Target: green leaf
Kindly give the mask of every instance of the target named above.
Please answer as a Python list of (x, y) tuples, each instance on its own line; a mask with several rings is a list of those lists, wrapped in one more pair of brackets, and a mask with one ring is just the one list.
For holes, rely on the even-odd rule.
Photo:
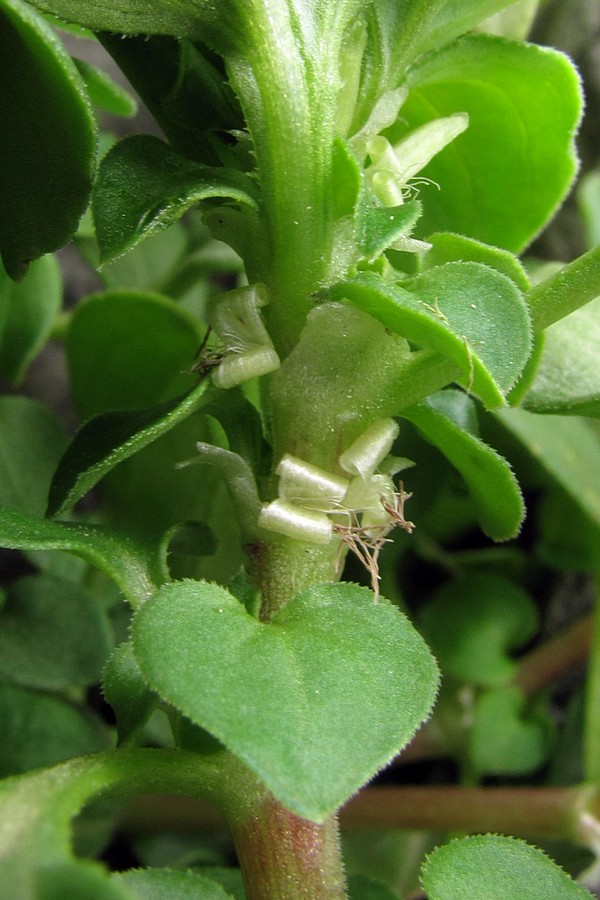
[(119, 84), (111, 79), (105, 72), (92, 65), (84, 60), (74, 58), (73, 61), (85, 84), (88, 95), (94, 105), (114, 115), (125, 117), (133, 117), (137, 111), (137, 103), (134, 97), (124, 88)]
[(3, 735), (0, 747), (0, 778), (6, 776), (57, 763), (73, 756), (105, 749), (110, 745), (110, 738), (102, 723), (67, 700), (16, 685), (0, 683), (0, 717), (3, 727)]
[(504, 427), (515, 436), (533, 458), (539, 462), (546, 473), (562, 487), (595, 526), (600, 525), (600, 446), (597, 435), (591, 424), (582, 419), (566, 418), (561, 416), (539, 415), (515, 408), (494, 413)]
[(136, 662), (130, 641), (116, 648), (106, 666), (103, 681), (103, 691), (105, 699), (112, 707), (117, 720), (118, 738), (118, 746), (126, 746), (134, 741), (138, 733), (147, 721), (157, 704), (158, 699), (155, 693), (149, 689)]
[(236, 205), (253, 211), (257, 209), (254, 185), (248, 177), (234, 170), (211, 168), (192, 162), (177, 154), (158, 138), (144, 135), (138, 135), (123, 140), (113, 147), (101, 162), (93, 197), (93, 211), (101, 262), (107, 262), (135, 247), (145, 237), (164, 229), (182, 217), (185, 212), (200, 201), (214, 198), (230, 200)]
[(600, 416), (600, 368), (598, 364), (598, 347), (600, 343), (600, 297), (547, 328), (544, 334), (544, 343), (541, 358), (535, 378), (522, 402), (524, 407), (532, 412), (590, 416)]
[(398, 895), (392, 891), (389, 887), (362, 874), (355, 874), (349, 876), (348, 883), (348, 894), (349, 900), (397, 900)]
[(210, 382), (204, 381), (188, 393), (153, 409), (129, 410), (106, 413), (95, 418), (82, 427), (62, 457), (51, 485), (48, 503), (48, 515), (55, 516), (62, 514), (89, 491), (114, 467), (156, 440), (202, 407)]
[(364, 273), (349, 281), (334, 285), (330, 292), (334, 299), (347, 299), (378, 320), (385, 326), (427, 349), (432, 349), (450, 359), (462, 369), (469, 386), (489, 408), (504, 404), (504, 394), (512, 385), (526, 363), (531, 347), (531, 331), (526, 308), (520, 292), (507, 277), (476, 262), (454, 262), (433, 269), (400, 284), (394, 284), (373, 273)]
[(67, 438), (60, 424), (52, 412), (37, 402), (26, 397), (5, 396), (0, 398), (0, 503), (28, 513), (43, 515), (53, 472), (67, 444)]
[(420, 174), (436, 183), (419, 185), (424, 212), (418, 228), (419, 234), (451, 230), (515, 252), (521, 251), (545, 225), (565, 197), (577, 169), (574, 136), (581, 115), (582, 103), (578, 76), (568, 58), (553, 50), (484, 35), (467, 36), (414, 66), (409, 75), (410, 94), (402, 109), (402, 118), (393, 129), (392, 141), (400, 139), (408, 129), (413, 129), (430, 120), (461, 111), (469, 114), (469, 128), (446, 148)]
[[(161, 34), (199, 39), (206, 38), (205, 30), (208, 24), (221, 21), (221, 17), (210, 0), (195, 0), (191, 3), (187, 0), (155, 0), (151, 5), (142, 0), (128, 0), (117, 5), (111, 0), (34, 0), (33, 5), (67, 22), (73, 22), (95, 31), (109, 31), (126, 34)], [(221, 30), (227, 31), (227, 20)]]
[(0, 96), (0, 118), (5, 124), (0, 152), (0, 193), (2, 197), (2, 217), (0, 223), (0, 249), (7, 272), (13, 278), (22, 278), (30, 261), (63, 245), (76, 230), (77, 224), (87, 205), (95, 161), (95, 125), (91, 110), (76, 69), (56, 38), (49, 25), (20, 0), (3, 0), (0, 4), (0, 56), (3, 68), (2, 80), (12, 86)]
[(101, 526), (53, 522), (0, 506), (0, 546), (11, 549), (32, 550), (66, 550), (94, 565), (115, 581), (126, 597), (135, 606), (144, 601), (166, 578), (157, 555), (154, 550), (129, 538), (115, 534)]
[(431, 245), (431, 249), (422, 256), (422, 267), (426, 270), (455, 261), (470, 261), (483, 264), (499, 272), (512, 280), (521, 292), (526, 293), (530, 287), (529, 279), (519, 259), (512, 253), (465, 236), (446, 232), (440, 232), (427, 236), (427, 240)]
[(114, 874), (111, 879), (119, 885), (125, 886), (134, 898), (141, 900), (233, 900), (232, 896), (218, 883), (198, 872), (162, 868), (160, 869), (143, 869)]
[(62, 280), (58, 264), (53, 256), (45, 256), (31, 264), (23, 280), (18, 285), (11, 282), (0, 267), (0, 281), (6, 282), (1, 301), (5, 317), (4, 328), (0, 327), (0, 372), (14, 387), (20, 384), (29, 365), (46, 342), (60, 310), (62, 299)]
[(75, 859), (41, 866), (35, 872), (35, 900), (63, 900), (66, 896), (72, 900), (121, 900), (132, 900), (133, 896), (124, 885), (119, 884), (101, 864), (89, 860)]
[(57, 691), (90, 685), (99, 682), (103, 666), (112, 648), (112, 635), (105, 615), (93, 597), (81, 588), (61, 579), (39, 575), (21, 578), (9, 588), (7, 601), (0, 612), (0, 676), (7, 680), (24, 686)]
[(539, 332), (600, 296), (600, 245), (572, 262), (532, 288), (527, 298), (535, 331)]
[(192, 364), (200, 339), (200, 329), (197, 321), (168, 298), (134, 291), (110, 291), (90, 297), (75, 309), (67, 335), (67, 354), (74, 399), (80, 416), (85, 420), (104, 412), (153, 406), (172, 399), (188, 390), (192, 376), (184, 373)]
[[(371, 591), (348, 584), (315, 586), (293, 600), (266, 625), (257, 621), (224, 589), (208, 583), (178, 582), (160, 590), (133, 622), (133, 641), (136, 657), (151, 686), (196, 723), (207, 729), (244, 761), (292, 811), (319, 822), (332, 812), (404, 746), (431, 709), (437, 686), (436, 666), (424, 643), (401, 613), (385, 600), (375, 605)], [(273, 690), (272, 673), (277, 671), (277, 689)]]
[(471, 766), (480, 774), (513, 776), (528, 774), (540, 768), (546, 762), (550, 748), (551, 729), (548, 719), (526, 710), (527, 699), (517, 687), (506, 686), (483, 692), (476, 700), (473, 724), (469, 735), (468, 750)]
[(423, 868), (422, 884), (430, 900), (456, 900), (492, 898), (497, 900), (547, 900), (551, 897), (560, 900), (590, 900), (591, 894), (575, 882), (540, 850), (516, 838), (493, 835), (477, 835), (456, 840), (437, 848), (428, 858)]
[(427, 401), (402, 410), (401, 415), (416, 425), (423, 436), (431, 443), (437, 446), (463, 477), (469, 489), (482, 530), (495, 541), (507, 540), (517, 535), (525, 513), (521, 491), (508, 463), (497, 452), (464, 429), (464, 408), (469, 402), (465, 396), (451, 391), (443, 391), (430, 397)]
[(461, 681), (488, 686), (500, 685), (509, 681), (515, 673), (516, 664), (508, 652), (518, 649), (535, 635), (539, 624), (536, 607), (527, 593), (517, 584), (504, 577), (476, 571), (467, 577), (446, 582), (434, 595), (421, 612), (420, 619), (424, 635), (444, 672)]
[(369, 262), (373, 261), (382, 253), (391, 246), (398, 237), (409, 235), (422, 212), (422, 208), (419, 201), (414, 200), (397, 207), (384, 207), (375, 205), (372, 198), (368, 199), (359, 206), (357, 217), (357, 243), (359, 249)]

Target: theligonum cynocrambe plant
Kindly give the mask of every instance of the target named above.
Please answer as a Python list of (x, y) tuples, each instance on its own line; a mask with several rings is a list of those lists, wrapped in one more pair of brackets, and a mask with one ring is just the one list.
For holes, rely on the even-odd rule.
[[(598, 293), (598, 254), (593, 251), (533, 290), (518, 257), (557, 209), (578, 169), (572, 141), (581, 113), (580, 82), (569, 61), (558, 52), (471, 30), (509, 4), (502, 0), (160, 0), (152, 3), (75, 0), (0, 0), (1, 46), (13, 89), (3, 100), (4, 120), (12, 123), (4, 145), (0, 247), (8, 276), (23, 277), (29, 263), (70, 239), (91, 193), (99, 261), (106, 266), (199, 208), (212, 237), (229, 245), (243, 261), (244, 282), (188, 311), (157, 295), (112, 290), (91, 298), (74, 311), (65, 335), (74, 394), (84, 424), (59, 460), (50, 489), (48, 519), (25, 504), (8, 503), (0, 516), (0, 539), (9, 548), (69, 550), (112, 578), (134, 611), (128, 640), (114, 650), (104, 673), (104, 693), (115, 710), (121, 748), (5, 783), (0, 796), (15, 825), (3, 838), (14, 897), (34, 897), (43, 882), (58, 896), (74, 889), (133, 897), (136, 883), (72, 858), (66, 840), (70, 815), (96, 793), (172, 792), (212, 799), (224, 810), (234, 835), (249, 897), (345, 896), (334, 817), (339, 807), (407, 744), (432, 710), (438, 686), (438, 668), (423, 639), (397, 605), (379, 596), (378, 560), (396, 527), (412, 532), (403, 507), (411, 485), (402, 435), (412, 428), (442, 452), (465, 480), (478, 523), (493, 540), (516, 535), (524, 513), (521, 495), (509, 465), (477, 435), (476, 419), (528, 395), (539, 332)], [(167, 139), (139, 135), (117, 142), (95, 167), (95, 122), (89, 106), (100, 90), (87, 69), (73, 65), (42, 12), (93, 31), (144, 99)], [(168, 711), (176, 750), (128, 749), (157, 705)], [(485, 841), (454, 849), (483, 855), (472, 878), (484, 893), (506, 844)], [(524, 870), (549, 872), (566, 897), (583, 893), (536, 851), (513, 844)], [(339, 581), (348, 547), (365, 563), (374, 590)], [(71, 510), (103, 478), (101, 521), (90, 524)], [(177, 569), (173, 546), (180, 531), (196, 538), (193, 564)], [(148, 882), (176, 895), (170, 873), (153, 873)], [(431, 898), (451, 897), (428, 885)]]

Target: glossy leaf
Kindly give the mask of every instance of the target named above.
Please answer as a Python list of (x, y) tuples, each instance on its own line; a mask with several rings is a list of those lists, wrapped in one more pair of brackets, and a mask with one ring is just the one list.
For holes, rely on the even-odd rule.
[(435, 268), (401, 284), (395, 284), (371, 273), (364, 273), (351, 280), (334, 286), (331, 292), (335, 299), (346, 298), (377, 319), (385, 326), (420, 345), (448, 357), (462, 369), (469, 387), (490, 407), (502, 405), (504, 393), (509, 389), (524, 367), (531, 348), (531, 332), (525, 305), (520, 293), (512, 281), (499, 273), (474, 262), (454, 262)]
[(515, 838), (496, 835), (477, 835), (459, 839), (437, 848), (428, 858), (423, 868), (422, 884), (430, 900), (463, 900), (467, 897), (492, 897), (496, 900), (513, 900), (517, 897), (527, 900), (547, 900), (551, 897), (561, 900), (590, 900), (591, 894), (576, 882), (540, 850)]
[(112, 469), (121, 462), (156, 440), (202, 407), (210, 382), (204, 381), (185, 395), (152, 409), (118, 411), (101, 415), (89, 421), (78, 433), (60, 461), (51, 486), (48, 504), (48, 515), (55, 516), (64, 512), (82, 497)]
[(410, 94), (402, 109), (402, 123), (393, 129), (393, 141), (429, 120), (459, 111), (469, 114), (469, 128), (419, 173), (436, 183), (419, 185), (424, 213), (417, 230), (419, 234), (451, 230), (515, 252), (521, 251), (548, 221), (566, 195), (577, 168), (573, 139), (583, 109), (578, 77), (569, 60), (554, 50), (482, 35), (464, 37), (439, 53), (430, 55), (412, 69), (409, 78)]
[(11, 282), (0, 267), (0, 281), (7, 281), (1, 293), (4, 319), (4, 327), (0, 326), (0, 373), (15, 386), (20, 384), (29, 365), (46, 342), (60, 310), (62, 299), (62, 279), (57, 261), (51, 256), (45, 256), (31, 264), (23, 280), (17, 284)]
[(128, 889), (133, 900), (193, 900), (197, 898), (203, 900), (233, 900), (232, 895), (226, 891), (221, 885), (199, 872), (161, 868), (159, 869), (142, 869), (113, 874), (112, 878), (113, 882)]
[(5, 396), (0, 399), (0, 503), (27, 513), (41, 516), (44, 512), (53, 472), (67, 444), (67, 436), (53, 413), (34, 400), (18, 396)]
[[(437, 678), (435, 664), (421, 639), (401, 613), (385, 600), (375, 605), (371, 591), (348, 584), (315, 586), (291, 602), (266, 625), (255, 620), (225, 589), (207, 583), (179, 582), (160, 591), (133, 622), (133, 640), (136, 657), (151, 686), (197, 724), (205, 728), (248, 764), (282, 802), (300, 815), (320, 821), (340, 805), (405, 744), (428, 713), (435, 697)], [(269, 674), (277, 670), (277, 691)]]
[(182, 217), (186, 211), (201, 201), (212, 198), (225, 199), (250, 210), (257, 210), (254, 184), (241, 173), (234, 170), (211, 168), (194, 163), (177, 154), (158, 138), (144, 135), (138, 135), (119, 142), (102, 160), (93, 194), (93, 214), (102, 262), (110, 261), (136, 246), (143, 238), (164, 229)]
[(0, 56), (3, 68), (3, 81), (10, 81), (11, 89), (3, 91), (0, 100), (0, 118), (5, 124), (0, 152), (0, 189), (2, 196), (2, 218), (0, 222), (0, 249), (7, 272), (13, 278), (22, 278), (30, 261), (63, 245), (74, 232), (87, 205), (95, 161), (95, 126), (91, 110), (77, 71), (48, 24), (34, 13), (29, 5), (19, 0), (3, 0), (0, 4)]
[(535, 378), (523, 401), (523, 406), (533, 412), (591, 416), (600, 416), (600, 368), (598, 364), (598, 347), (600, 343), (600, 297), (550, 326), (545, 332), (543, 350)]
[(112, 636), (107, 618), (95, 599), (81, 588), (61, 579), (41, 575), (21, 578), (9, 589), (7, 600), (0, 612), (0, 676), (13, 683), (45, 690), (56, 691), (98, 683), (105, 663), (112, 648)]
[(516, 664), (509, 654), (526, 643), (535, 635), (538, 625), (537, 610), (531, 598), (518, 584), (503, 577), (482, 572), (446, 582), (425, 606), (420, 616), (423, 632), (443, 671), (462, 681), (489, 686), (504, 684), (512, 678), (516, 669)]
[(469, 489), (482, 530), (494, 540), (507, 540), (518, 533), (525, 511), (520, 489), (508, 463), (494, 450), (465, 429), (461, 419), (464, 415), (463, 407), (469, 402), (466, 397), (455, 392), (442, 391), (422, 403), (403, 410), (400, 414), (413, 423), (427, 440), (437, 446), (463, 477)]
[(96, 566), (115, 582), (134, 606), (144, 601), (166, 578), (159, 561), (152, 548), (146, 547), (129, 538), (115, 534), (100, 526), (71, 523), (53, 522), (0, 506), (0, 545), (7, 548), (25, 550), (66, 550)]

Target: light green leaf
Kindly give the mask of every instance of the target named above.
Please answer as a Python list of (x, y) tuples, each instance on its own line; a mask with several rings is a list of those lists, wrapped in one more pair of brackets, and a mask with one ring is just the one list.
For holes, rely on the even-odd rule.
[(112, 635), (106, 616), (94, 598), (81, 588), (61, 579), (39, 575), (21, 578), (9, 588), (6, 602), (0, 612), (0, 676), (13, 683), (46, 690), (57, 691), (99, 683), (102, 669), (112, 648)]
[(446, 232), (440, 232), (427, 236), (427, 240), (431, 245), (431, 249), (422, 256), (422, 264), (424, 271), (454, 261), (470, 261), (483, 264), (499, 272), (512, 280), (521, 292), (526, 293), (530, 287), (529, 279), (519, 259), (512, 253), (465, 236)]
[(44, 256), (31, 264), (23, 280), (18, 285), (10, 281), (0, 265), (0, 281), (7, 283), (2, 291), (1, 301), (5, 318), (4, 328), (0, 327), (0, 373), (15, 386), (20, 384), (28, 367), (48, 338), (61, 307), (62, 297), (62, 280), (57, 260), (52, 256)]
[(463, 477), (469, 489), (481, 527), (488, 536), (498, 541), (510, 539), (518, 533), (525, 512), (521, 491), (508, 463), (494, 450), (464, 428), (462, 407), (470, 402), (465, 396), (453, 391), (441, 391), (424, 402), (402, 410), (401, 415), (413, 423), (427, 440), (437, 446)]
[(439, 53), (428, 56), (411, 70), (409, 77), (410, 94), (401, 111), (402, 117), (392, 131), (393, 142), (429, 120), (462, 111), (469, 114), (469, 128), (433, 160), (420, 174), (436, 183), (419, 185), (424, 211), (417, 230), (420, 236), (437, 231), (454, 231), (515, 252), (521, 251), (550, 219), (567, 193), (577, 169), (574, 136), (581, 115), (582, 103), (578, 76), (568, 58), (553, 50), (484, 35), (465, 36)]
[(192, 162), (177, 154), (166, 144), (157, 138), (145, 135), (138, 135), (123, 140), (113, 147), (101, 162), (93, 196), (93, 212), (101, 262), (110, 261), (136, 246), (143, 238), (164, 229), (182, 217), (185, 212), (200, 201), (215, 198), (232, 202), (237, 206), (253, 211), (257, 209), (255, 185), (248, 177), (234, 170), (211, 168)]
[(134, 741), (139, 731), (147, 721), (157, 704), (158, 699), (155, 693), (150, 690), (142, 675), (136, 662), (130, 641), (116, 648), (106, 666), (102, 686), (105, 699), (112, 707), (117, 720), (119, 746), (125, 746)]
[(410, 234), (422, 211), (421, 204), (415, 200), (396, 207), (383, 207), (376, 204), (374, 196), (367, 196), (359, 206), (357, 214), (357, 244), (360, 251), (369, 262), (373, 261), (399, 238)]
[(461, 681), (490, 686), (504, 684), (513, 677), (517, 665), (508, 652), (518, 649), (535, 635), (539, 624), (536, 607), (529, 595), (517, 584), (504, 577), (484, 572), (476, 572), (466, 577), (446, 582), (423, 608), (419, 620), (425, 636), (443, 671)]
[(531, 330), (525, 305), (520, 293), (512, 281), (498, 272), (475, 262), (453, 262), (430, 270), (419, 276), (396, 284), (372, 273), (364, 273), (349, 281), (336, 285), (330, 290), (334, 299), (348, 299), (392, 330), (428, 349), (432, 349), (450, 359), (462, 369), (469, 386), (489, 408), (504, 404), (504, 394), (512, 385), (526, 363), (531, 347)]
[(512, 433), (552, 479), (566, 491), (584, 513), (596, 526), (600, 525), (600, 442), (591, 424), (582, 419), (548, 415), (537, 415), (521, 409), (513, 409), (494, 413), (502, 424)]
[(0, 4), (0, 58), (2, 62), (2, 81), (12, 86), (0, 95), (0, 119), (4, 124), (0, 155), (0, 192), (2, 196), (2, 216), (0, 222), (0, 249), (7, 272), (13, 278), (22, 278), (30, 261), (63, 245), (74, 232), (87, 204), (94, 169), (96, 136), (93, 115), (76, 69), (45, 21), (34, 13), (29, 5), (19, 0), (3, 0)]
[(127, 537), (118, 535), (100, 526), (48, 521), (28, 514), (0, 506), (0, 546), (11, 549), (32, 550), (63, 550), (68, 551), (94, 565), (115, 581), (126, 597), (134, 606), (144, 601), (167, 577), (154, 550)]
[[(429, 712), (435, 696), (437, 681), (436, 666), (424, 643), (405, 617), (386, 600), (375, 605), (371, 591), (348, 584), (315, 586), (293, 600), (266, 625), (256, 620), (224, 589), (208, 583), (179, 582), (160, 590), (133, 622), (133, 645), (139, 665), (152, 687), (195, 722), (208, 730), (244, 761), (288, 807), (300, 815), (322, 822), (405, 744)], [(278, 687), (274, 691), (271, 672), (277, 671)]]
[(113, 874), (112, 879), (116, 884), (125, 886), (134, 898), (141, 900), (233, 900), (232, 896), (221, 885), (199, 872), (177, 870), (166, 868), (158, 869), (143, 869)]
[(471, 765), (479, 774), (512, 776), (528, 774), (538, 769), (546, 762), (550, 748), (552, 731), (548, 717), (544, 717), (535, 711), (527, 711), (527, 699), (517, 687), (505, 686), (482, 692), (475, 702), (474, 718), (468, 741), (468, 754)]
[(477, 835), (456, 840), (437, 848), (428, 858), (423, 868), (422, 884), (430, 900), (465, 900), (466, 896), (474, 900), (490, 899), (499, 900), (543, 900), (590, 900), (591, 894), (575, 882), (540, 850), (516, 838), (493, 835)]
[(546, 328), (542, 353), (535, 378), (522, 402), (524, 407), (532, 412), (590, 416), (600, 416), (600, 367), (598, 363), (598, 347), (600, 343), (600, 297)]
[(183, 396), (151, 409), (117, 411), (98, 416), (83, 426), (67, 449), (60, 462), (51, 485), (48, 503), (48, 515), (55, 516), (64, 512), (83, 496), (113, 468), (162, 436), (202, 407), (210, 382), (204, 381)]

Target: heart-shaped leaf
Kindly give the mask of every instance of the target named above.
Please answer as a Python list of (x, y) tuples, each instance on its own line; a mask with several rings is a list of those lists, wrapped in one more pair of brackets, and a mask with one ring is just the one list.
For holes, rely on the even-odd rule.
[(575, 881), (540, 850), (516, 838), (493, 835), (476, 835), (453, 841), (436, 849), (428, 858), (423, 868), (422, 884), (430, 900), (464, 900), (468, 898), (493, 898), (497, 900), (550, 900), (589, 900), (593, 896)]
[(299, 815), (321, 822), (405, 745), (432, 708), (437, 686), (437, 669), (428, 649), (408, 620), (386, 600), (375, 605), (371, 591), (349, 584), (315, 586), (293, 600), (266, 625), (256, 620), (223, 588), (206, 582), (178, 582), (161, 589), (133, 621), (133, 646), (141, 669), (151, 686), (190, 719), (205, 728), (246, 762), (282, 802)]

